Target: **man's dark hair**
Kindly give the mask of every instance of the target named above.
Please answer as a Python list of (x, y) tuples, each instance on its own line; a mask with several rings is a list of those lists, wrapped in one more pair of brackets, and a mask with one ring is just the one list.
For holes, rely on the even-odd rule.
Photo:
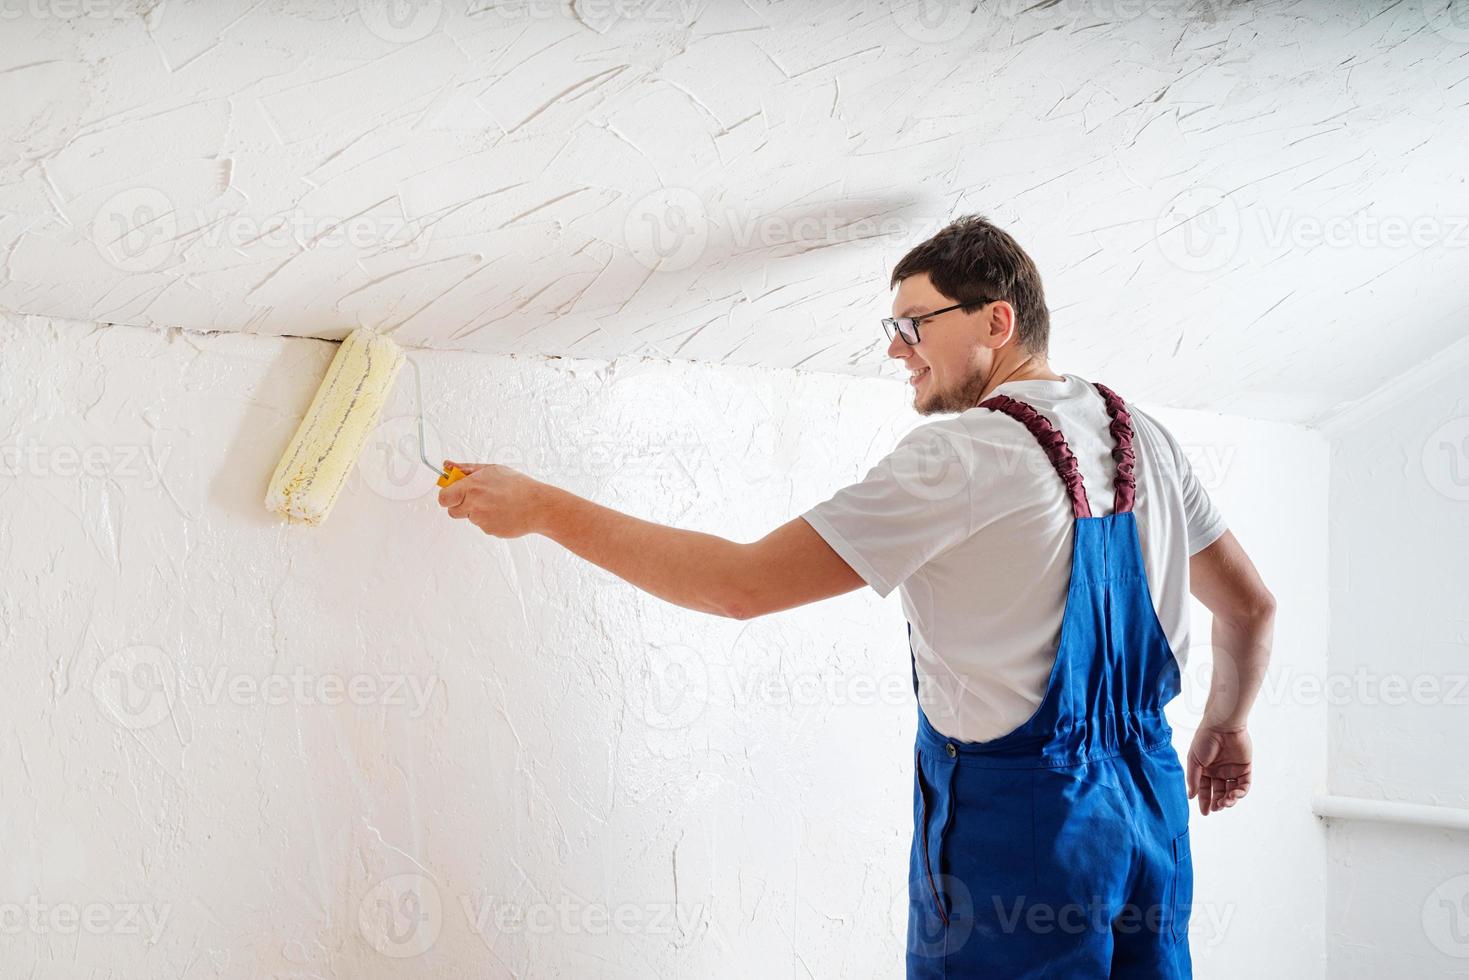
[(1015, 309), (1018, 344), (1032, 354), (1047, 355), (1050, 323), (1040, 276), (1032, 259), (1009, 234), (978, 214), (956, 219), (931, 238), (910, 250), (895, 267), (890, 285), (895, 288), (902, 279), (926, 272), (936, 289), (964, 305), (966, 314), (979, 308), (981, 300), (1007, 300)]

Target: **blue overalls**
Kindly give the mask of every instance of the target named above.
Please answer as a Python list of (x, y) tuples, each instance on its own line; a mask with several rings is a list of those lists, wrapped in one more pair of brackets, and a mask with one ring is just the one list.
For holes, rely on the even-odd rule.
[(1040, 706), (1018, 729), (986, 742), (950, 739), (933, 728), (919, 703), (915, 756), (914, 831), (910, 862), (907, 974), (909, 978), (1186, 978), (1192, 975), (1187, 933), (1193, 891), (1186, 784), (1162, 707), (1180, 691), (1180, 669), (1152, 605), (1134, 512), (1135, 477), (1131, 419), (1117, 394), (1097, 383), (1109, 416), (1117, 467), (1112, 515), (1092, 517), (1078, 466), (1061, 433), (1031, 406), (1000, 394), (980, 406), (1009, 415), (1035, 435), (1065, 485), (1075, 518), (1071, 573), (1056, 659)]

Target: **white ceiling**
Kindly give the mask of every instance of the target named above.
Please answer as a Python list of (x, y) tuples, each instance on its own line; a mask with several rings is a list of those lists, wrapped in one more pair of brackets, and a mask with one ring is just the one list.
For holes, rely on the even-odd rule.
[(1469, 327), (1469, 12), (1441, 10), (1446, 1), (1228, 3), (1223, 0), (1017, 0), (965, 5), (663, 0), (366, 3), (38, 0), (6, 5), (0, 24), (0, 309), (89, 320), (330, 337), (362, 324), (390, 328), (407, 345), (606, 358), (643, 355), (894, 376), (876, 320), (888, 311), (891, 264), (950, 216), (979, 210), (1010, 228), (1041, 264), (1054, 314), (1053, 366), (1103, 379), (1133, 399), (1311, 421), (1447, 347)]

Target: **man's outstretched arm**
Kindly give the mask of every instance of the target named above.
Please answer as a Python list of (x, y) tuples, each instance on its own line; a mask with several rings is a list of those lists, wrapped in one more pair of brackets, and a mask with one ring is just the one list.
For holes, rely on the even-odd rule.
[(537, 532), (650, 594), (688, 609), (744, 620), (853, 591), (865, 582), (802, 518), (794, 518), (757, 541), (741, 544), (718, 536), (666, 526), (626, 515), (502, 466), (445, 462), (445, 467), (456, 465), (470, 476), (440, 491), (439, 500), (451, 517), (467, 519), (490, 535), (509, 538)]

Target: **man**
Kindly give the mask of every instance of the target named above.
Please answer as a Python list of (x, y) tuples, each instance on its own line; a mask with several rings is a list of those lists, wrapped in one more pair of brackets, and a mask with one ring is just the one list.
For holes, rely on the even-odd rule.
[[(1203, 817), (1235, 805), (1250, 789), (1252, 748), (1245, 724), (1269, 655), (1275, 602), (1166, 429), (1103, 385), (1055, 373), (1047, 363), (1049, 320), (1038, 270), (1012, 237), (979, 216), (959, 219), (905, 256), (894, 271), (888, 355), (906, 363), (918, 413), (955, 415), (914, 429), (863, 479), (752, 544), (663, 526), (612, 511), (503, 467), (458, 465), (472, 475), (439, 494), (449, 513), (501, 538), (537, 532), (658, 597), (694, 609), (744, 620), (869, 586), (882, 595), (901, 590), (918, 712), (907, 964), (909, 977), (1189, 977), (1187, 930), (1192, 891), (1187, 798), (1196, 798)], [(1213, 613), (1214, 680), (1184, 774), (1162, 708), (1180, 689), (1179, 657), (1187, 651), (1189, 588)]]

